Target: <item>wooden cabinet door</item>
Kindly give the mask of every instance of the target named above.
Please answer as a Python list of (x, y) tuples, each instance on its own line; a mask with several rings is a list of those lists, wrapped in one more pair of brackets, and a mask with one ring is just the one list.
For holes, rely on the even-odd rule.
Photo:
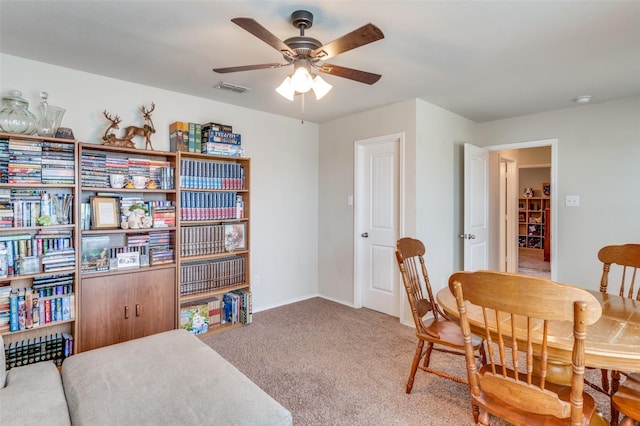
[(137, 338), (165, 331), (175, 329), (176, 307), (175, 274), (173, 269), (163, 269), (143, 272), (138, 274), (129, 274), (133, 281), (131, 286), (133, 291), (132, 306), (135, 319), (132, 338)]
[[(128, 275), (118, 275), (110, 277), (103, 276), (92, 278), (82, 278), (80, 309), (81, 318), (80, 325), (80, 352), (125, 341), (131, 338), (132, 323), (131, 318), (134, 313), (130, 305), (131, 296)], [(129, 319), (125, 318), (128, 313)]]

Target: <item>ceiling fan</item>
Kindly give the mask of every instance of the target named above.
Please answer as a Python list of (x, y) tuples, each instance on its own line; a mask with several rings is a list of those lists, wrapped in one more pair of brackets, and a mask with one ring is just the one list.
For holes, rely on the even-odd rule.
[(283, 56), (286, 63), (271, 63), (221, 68), (214, 68), (213, 71), (219, 73), (228, 73), (251, 70), (277, 68), (290, 65), (294, 65), (294, 73), (286, 78), (282, 85), (275, 90), (291, 101), (296, 93), (304, 93), (313, 89), (318, 100), (330, 90), (332, 86), (324, 81), (319, 75), (314, 75), (315, 69), (320, 73), (333, 75), (371, 85), (375, 83), (380, 79), (382, 75), (321, 62), (340, 54), (384, 38), (382, 31), (376, 26), (370, 23), (363, 26), (325, 45), (313, 38), (305, 36), (305, 30), (311, 28), (313, 24), (313, 14), (305, 10), (297, 10), (291, 14), (291, 24), (300, 31), (300, 35), (282, 41), (252, 18), (235, 18), (230, 20), (280, 52)]

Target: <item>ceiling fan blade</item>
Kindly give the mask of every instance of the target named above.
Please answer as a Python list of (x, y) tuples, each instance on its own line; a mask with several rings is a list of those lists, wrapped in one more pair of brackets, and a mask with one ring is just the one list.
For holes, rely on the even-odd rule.
[(358, 70), (330, 64), (324, 63), (319, 69), (320, 72), (345, 78), (371, 85), (377, 82), (381, 77), (381, 75)]
[(324, 60), (353, 49), (376, 41), (384, 38), (383, 32), (376, 26), (370, 23), (369, 23), (315, 50), (311, 54), (312, 57)]
[(282, 54), (293, 57), (297, 54), (292, 50), (282, 41), (252, 18), (241, 18), (233, 18), (231, 21), (282, 53)]
[(214, 68), (213, 71), (219, 73), (230, 73), (234, 72), (254, 70), (263, 69), (277, 68), (290, 65), (289, 63), (282, 64), (278, 63), (268, 63), (266, 64), (260, 64), (254, 65), (240, 66), (220, 68)]

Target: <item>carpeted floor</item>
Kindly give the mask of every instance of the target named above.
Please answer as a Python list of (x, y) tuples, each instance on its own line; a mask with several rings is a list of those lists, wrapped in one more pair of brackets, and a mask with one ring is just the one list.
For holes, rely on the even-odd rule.
[(538, 276), (550, 279), (551, 275), (550, 262), (544, 260), (544, 255), (543, 250), (520, 249), (518, 256), (518, 272), (524, 274)]
[[(438, 425), (473, 425), (467, 388), (463, 385), (418, 370), (411, 395), (405, 394), (405, 386), (416, 344), (414, 329), (400, 324), (397, 319), (368, 309), (354, 309), (319, 297), (254, 314), (252, 325), (207, 337), (203, 340), (228, 360), (275, 399), (292, 412), (294, 425)], [(463, 358), (434, 352), (432, 364), (462, 377), (466, 376)], [(599, 408), (608, 417), (608, 399), (598, 396)], [(588, 370), (591, 380), (598, 380), (599, 371)], [(504, 425), (503, 421), (495, 420), (494, 425)]]

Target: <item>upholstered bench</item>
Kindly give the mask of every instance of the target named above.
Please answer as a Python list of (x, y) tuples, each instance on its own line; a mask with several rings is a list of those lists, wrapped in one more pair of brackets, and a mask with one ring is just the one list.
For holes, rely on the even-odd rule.
[(76, 425), (185, 425), (189, 424), (244, 425), (292, 425), (291, 413), (273, 399), (215, 351), (185, 330), (178, 329), (74, 355), (63, 362), (62, 380), (72, 423)]

